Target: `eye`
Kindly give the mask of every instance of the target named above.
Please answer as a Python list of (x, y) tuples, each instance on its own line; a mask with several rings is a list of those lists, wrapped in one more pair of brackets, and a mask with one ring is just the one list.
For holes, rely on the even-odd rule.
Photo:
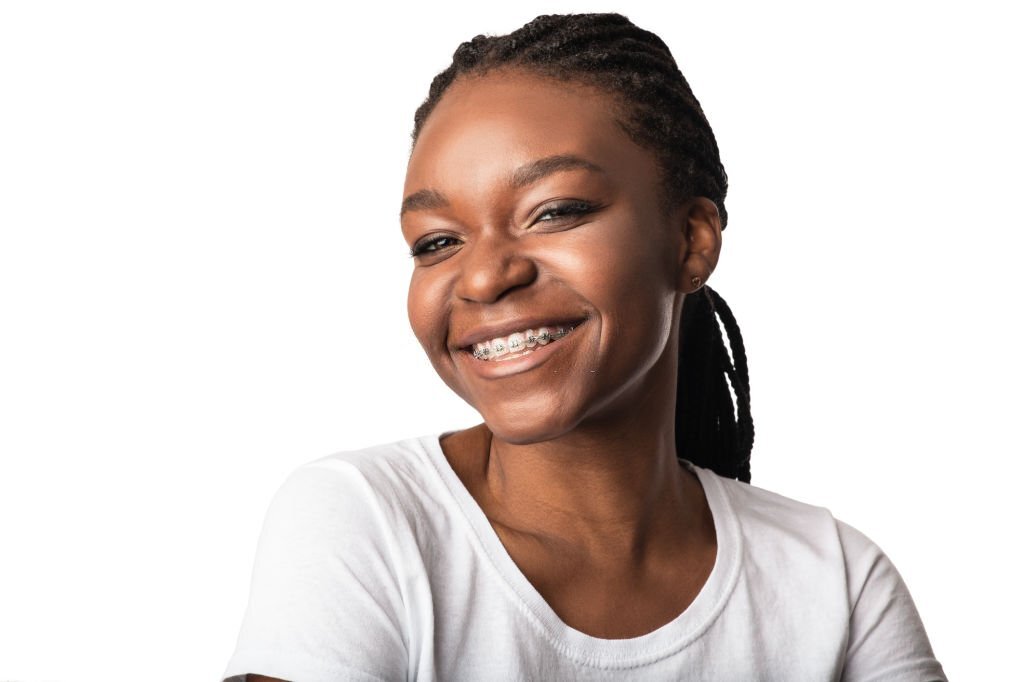
[(409, 253), (409, 257), (415, 257), (427, 253), (435, 253), (443, 250), (445, 242), (458, 242), (456, 238), (445, 235), (441, 235), (430, 239), (419, 242), (413, 246)]
[[(569, 217), (583, 215), (594, 211), (597, 207), (593, 204), (589, 202), (581, 200), (571, 200), (549, 206), (538, 217), (536, 222), (556, 222), (564, 218)], [(554, 216), (551, 218), (545, 218), (545, 216)]]

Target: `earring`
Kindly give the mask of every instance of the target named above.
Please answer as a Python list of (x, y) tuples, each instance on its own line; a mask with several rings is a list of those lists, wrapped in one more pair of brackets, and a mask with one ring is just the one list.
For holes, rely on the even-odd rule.
[(702, 280), (699, 276), (693, 276), (691, 279), (691, 283), (695, 290), (700, 289)]

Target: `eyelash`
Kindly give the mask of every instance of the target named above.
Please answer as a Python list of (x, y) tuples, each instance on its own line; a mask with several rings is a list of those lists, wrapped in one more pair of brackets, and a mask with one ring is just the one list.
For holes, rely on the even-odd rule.
[[(572, 217), (584, 215), (594, 211), (598, 206), (589, 202), (581, 200), (573, 200), (554, 205), (542, 212), (538, 218), (538, 222), (555, 222), (561, 217)], [(409, 257), (415, 257), (427, 253), (437, 253), (438, 249), (430, 250), (426, 248), (446, 240), (456, 239), (444, 234), (415, 245), (409, 252)], [(539, 218), (549, 214), (557, 214), (560, 216), (550, 220), (539, 221)]]

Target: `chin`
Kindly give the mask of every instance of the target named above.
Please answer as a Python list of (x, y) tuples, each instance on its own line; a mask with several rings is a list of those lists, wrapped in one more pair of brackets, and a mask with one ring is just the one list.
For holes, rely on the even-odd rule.
[(565, 415), (548, 411), (519, 410), (513, 411), (504, 410), (500, 412), (480, 411), (485, 423), (496, 439), (512, 444), (523, 445), (553, 440), (572, 430), (576, 423)]

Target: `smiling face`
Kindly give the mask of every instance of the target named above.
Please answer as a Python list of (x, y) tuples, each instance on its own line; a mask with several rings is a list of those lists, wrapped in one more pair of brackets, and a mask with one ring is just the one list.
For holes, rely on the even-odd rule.
[[(408, 311), (411, 327), (443, 382), (478, 410), (494, 435), (508, 442), (525, 443), (553, 439), (592, 420), (626, 418), (647, 395), (674, 395), (679, 310), (693, 274), (706, 280), (717, 259), (721, 233), (713, 203), (697, 200), (698, 216), (714, 214), (707, 229), (694, 230), (690, 204), (664, 216), (660, 207), (660, 172), (653, 153), (636, 145), (616, 123), (614, 100), (597, 90), (506, 70), (454, 82), (420, 130), (407, 170), (401, 224), (407, 243), (418, 252), (409, 290)], [(465, 343), (538, 328), (544, 323), (577, 323), (567, 337), (536, 346), (517, 359), (477, 359)]]

